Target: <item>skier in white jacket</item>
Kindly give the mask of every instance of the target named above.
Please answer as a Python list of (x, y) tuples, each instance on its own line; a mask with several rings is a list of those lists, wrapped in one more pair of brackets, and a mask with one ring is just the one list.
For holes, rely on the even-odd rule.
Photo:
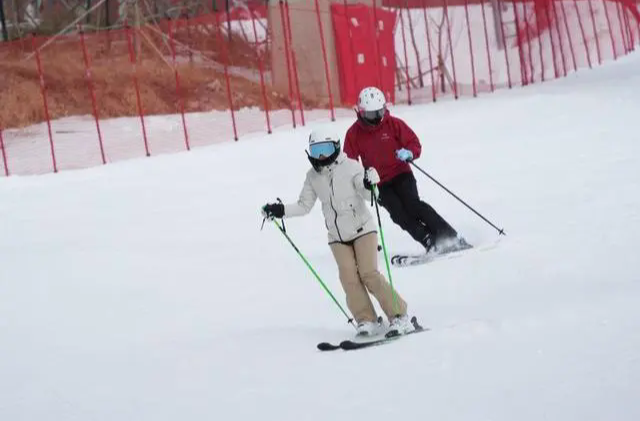
[(401, 334), (412, 330), (407, 314), (407, 304), (396, 291), (395, 296), (390, 285), (378, 269), (377, 252), (377, 226), (367, 206), (367, 200), (371, 200), (371, 187), (379, 182), (379, 177), (374, 167), (365, 171), (359, 162), (349, 158), (340, 151), (340, 138), (328, 129), (314, 130), (309, 137), (309, 148), (307, 154), (313, 168), (308, 171), (301, 193), (297, 202), (285, 205), (281, 203), (266, 204), (262, 209), (263, 216), (267, 218), (287, 218), (308, 215), (318, 198), (321, 203), (328, 235), (328, 241), (338, 267), (340, 280), (346, 295), (347, 305), (357, 323), (358, 335), (373, 335), (379, 332), (380, 327), (369, 293), (376, 298), (389, 321), (391, 329), (397, 329)]

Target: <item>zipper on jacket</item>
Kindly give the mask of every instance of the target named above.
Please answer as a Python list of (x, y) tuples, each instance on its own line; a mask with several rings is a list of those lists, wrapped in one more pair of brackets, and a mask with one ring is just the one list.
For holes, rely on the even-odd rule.
[(340, 232), (337, 221), (338, 219), (338, 214), (333, 204), (332, 197), (336, 195), (335, 194), (333, 183), (333, 174), (331, 174), (330, 181), (331, 192), (330, 199), (330, 204), (335, 214), (335, 218), (334, 223), (340, 242), (344, 242), (340, 233)]

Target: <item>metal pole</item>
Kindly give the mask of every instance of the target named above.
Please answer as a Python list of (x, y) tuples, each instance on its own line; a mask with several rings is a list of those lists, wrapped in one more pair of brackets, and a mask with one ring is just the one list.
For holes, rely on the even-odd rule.
[(3, 0), (0, 0), (0, 24), (2, 27), (2, 31), (3, 41), (6, 42), (9, 40), (4, 11), (4, 5)]

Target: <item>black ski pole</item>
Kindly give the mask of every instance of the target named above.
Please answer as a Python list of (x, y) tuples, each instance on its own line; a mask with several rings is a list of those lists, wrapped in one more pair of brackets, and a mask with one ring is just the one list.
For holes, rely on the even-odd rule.
[(451, 191), (433, 177), (426, 172), (417, 165), (412, 161), (408, 162), (417, 169), (434, 182), (443, 189), (459, 201), (478, 216), (491, 226), (498, 231), (499, 235), (506, 235), (503, 229), (499, 228), (482, 215)]

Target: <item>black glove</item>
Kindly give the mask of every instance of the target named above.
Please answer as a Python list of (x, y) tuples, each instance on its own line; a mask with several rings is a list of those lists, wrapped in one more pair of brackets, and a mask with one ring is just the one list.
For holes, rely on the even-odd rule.
[(281, 203), (270, 203), (272, 204), (267, 204), (263, 206), (262, 211), (263, 216), (270, 219), (277, 218), (284, 218), (284, 205)]
[(365, 175), (365, 178), (363, 180), (364, 188), (368, 190), (372, 190), (373, 185), (371, 183)]
[(378, 184), (380, 182), (380, 178), (377, 172), (374, 168), (368, 168), (365, 172), (363, 182), (364, 187), (368, 190), (372, 190), (373, 186)]

